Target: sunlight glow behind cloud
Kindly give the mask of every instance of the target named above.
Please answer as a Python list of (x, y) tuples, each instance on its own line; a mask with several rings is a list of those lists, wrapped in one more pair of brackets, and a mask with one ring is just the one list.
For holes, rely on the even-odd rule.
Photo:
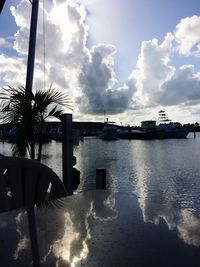
[[(177, 110), (181, 107), (195, 105), (195, 109), (199, 111), (200, 89), (200, 75), (191, 64), (178, 67), (172, 65), (172, 59), (177, 55), (200, 57), (200, 17), (196, 16), (184, 18), (174, 27), (175, 31), (167, 34), (161, 42), (156, 38), (142, 42), (136, 65), (123, 85), (118, 87), (118, 78), (115, 72), (114, 56), (118, 49), (110, 43), (98, 44), (88, 47), (89, 28), (86, 22), (87, 12), (84, 6), (73, 1), (67, 1), (54, 1), (47, 13), (40, 4), (37, 39), (36, 64), (34, 83), (34, 88), (43, 88), (43, 72), (44, 56), (42, 15), (45, 15), (45, 49), (46, 63), (45, 67), (46, 79), (45, 83), (49, 86), (52, 82), (55, 87), (65, 90), (74, 101), (74, 117), (90, 120), (105, 110), (111, 114), (120, 114), (120, 119), (127, 118), (128, 114), (131, 114), (131, 110), (147, 110), (147, 114), (152, 114), (161, 107)], [(1, 71), (0, 75), (1, 81), (8, 85), (24, 84), (25, 79), (30, 17), (30, 3), (25, 0), (21, 0), (19, 4), (10, 8), (18, 29), (14, 37), (14, 44), (13, 48), (18, 54), (17, 58), (1, 54)], [(7, 42), (0, 36), (0, 46), (6, 46)]]

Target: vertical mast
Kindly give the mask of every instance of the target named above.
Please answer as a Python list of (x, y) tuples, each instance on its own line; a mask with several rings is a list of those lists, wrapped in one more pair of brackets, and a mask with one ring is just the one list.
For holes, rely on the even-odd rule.
[(27, 91), (32, 91), (33, 78), (34, 70), (35, 52), (36, 40), (37, 26), (38, 12), (39, 0), (32, 0), (32, 4), (31, 21), (30, 29), (29, 44), (28, 59), (27, 68), (26, 81), (26, 85), (25, 87)]

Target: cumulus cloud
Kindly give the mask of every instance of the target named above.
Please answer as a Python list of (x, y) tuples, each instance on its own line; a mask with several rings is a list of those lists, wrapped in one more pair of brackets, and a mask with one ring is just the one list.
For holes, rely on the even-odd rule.
[(20, 54), (27, 54), (28, 52), (28, 47), (29, 29), (30, 23), (31, 7), (28, 1), (22, 1), (17, 7), (11, 6), (10, 10), (15, 20), (15, 22), (18, 27), (18, 29), (16, 33), (15, 34), (14, 46), (13, 48)]
[(179, 24), (176, 26), (175, 33), (176, 40), (178, 44), (178, 45), (177, 49), (179, 53), (187, 56), (191, 55), (195, 55), (199, 57), (200, 57), (200, 16), (193, 16), (191, 17), (187, 17), (181, 20)]
[(178, 67), (173, 66), (171, 62), (172, 56), (174, 56), (175, 49), (174, 37), (172, 33), (168, 33), (165, 37), (164, 41), (160, 44), (159, 44), (157, 39), (142, 42), (141, 51), (137, 63), (136, 68), (129, 77), (129, 80), (134, 84), (136, 89), (134, 93), (134, 97), (137, 102), (137, 105), (139, 109), (148, 107), (188, 105), (196, 105), (200, 99), (200, 73), (195, 71), (194, 65), (185, 65)]
[(3, 48), (12, 48), (12, 44), (5, 38), (1, 38), (0, 36), (0, 47)]
[[(46, 85), (49, 86), (52, 82), (55, 87), (65, 90), (72, 98), (75, 90), (79, 73), (84, 57), (87, 52), (86, 44), (88, 29), (84, 22), (86, 14), (82, 6), (73, 3), (73, 2), (69, 0), (67, 1), (54, 1), (52, 6), (48, 7), (48, 12), (44, 10), (42, 5), (39, 6), (39, 15), (37, 32), (36, 53), (34, 77), (34, 88), (43, 88), (44, 72), (44, 57), (45, 59), (45, 75)], [(17, 53), (17, 57), (13, 58), (12, 56), (1, 55), (1, 64), (4, 68), (1, 68), (1, 81), (12, 86), (13, 80), (15, 83), (15, 87), (18, 84), (25, 85), (26, 68), (30, 22), (31, 4), (27, 0), (23, 0), (16, 6), (11, 6), (11, 11), (18, 29), (14, 36), (13, 50)], [(45, 32), (43, 32), (43, 15), (45, 22)], [(1, 37), (1, 45), (5, 44), (4, 40)]]
[(0, 46), (4, 46), (6, 42), (4, 38), (0, 38)]
[[(141, 48), (135, 67), (125, 82), (119, 87), (115, 71), (114, 56), (116, 52), (116, 48), (109, 44), (97, 44), (89, 48), (87, 44), (89, 29), (86, 23), (86, 18), (87, 14), (85, 8), (81, 5), (76, 3), (72, 0), (62, 1), (58, 1), (54, 0), (52, 4), (46, 4), (45, 9), (40, 3), (37, 37), (36, 61), (34, 77), (34, 88), (43, 88), (45, 83), (48, 87), (52, 82), (55, 87), (65, 90), (75, 102), (74, 111), (79, 119), (82, 114), (102, 114), (105, 109), (109, 113), (123, 114), (127, 117), (127, 112), (135, 111), (160, 106), (165, 106), (192, 105), (198, 102), (200, 96), (199, 89), (199, 72), (195, 72), (194, 66), (190, 65), (186, 65), (178, 67), (172, 64), (172, 59), (177, 52), (183, 55), (192, 55), (199, 56), (200, 42), (200, 17), (196, 16), (183, 19), (176, 25), (174, 33), (167, 33), (162, 42), (155, 38), (147, 41), (142, 41)], [(1, 70), (0, 75), (1, 83), (3, 82), (10, 85), (25, 84), (31, 6), (29, 1), (21, 0), (20, 4), (11, 7), (11, 11), (18, 29), (14, 36), (13, 49), (17, 53), (17, 57), (13, 57), (0, 54), (1, 59), (0, 64)], [(5, 39), (0, 37), (0, 45), (5, 47), (8, 43)], [(45, 36), (43, 30), (43, 15), (45, 19)], [(45, 69), (45, 81), (43, 70)], [(44, 39), (45, 41), (45, 53), (44, 50)], [(44, 67), (44, 57), (45, 59), (45, 68)]]
[(149, 41), (144, 41), (141, 46), (141, 51), (137, 62), (136, 69), (132, 73), (129, 78), (129, 84), (136, 85), (135, 95), (138, 99), (140, 106), (148, 106), (153, 104), (155, 96), (161, 89), (161, 87), (165, 82), (171, 78), (174, 72), (174, 68), (169, 64), (171, 56), (172, 51), (172, 47), (173, 35), (170, 33), (168, 33), (165, 38), (163, 42), (159, 44), (157, 39), (153, 39)]
[(179, 68), (175, 71), (173, 76), (167, 81), (163, 84), (162, 89), (157, 95), (157, 99), (156, 97), (157, 102), (165, 106), (170, 105), (176, 105), (180, 104), (189, 105), (193, 105), (199, 102), (200, 98), (200, 74), (199, 72), (195, 72), (194, 67), (195, 66), (189, 65), (184, 65)]
[(5, 56), (6, 55), (0, 54), (0, 80), (4, 81), (5, 83), (10, 85), (11, 86), (17, 86), (17, 84), (20, 85), (20, 81), (25, 80), (25, 63), (23, 59), (21, 59), (14, 57), (13, 58)]
[[(131, 102), (132, 94), (130, 86), (131, 82), (129, 81), (121, 88), (114, 88), (117, 82), (116, 76), (114, 70), (114, 63), (113, 56), (115, 52), (115, 48), (111, 45), (107, 44), (101, 44), (95, 45), (90, 49), (87, 47), (88, 27), (85, 22), (86, 12), (83, 6), (77, 4), (70, 0), (66, 1), (53, 1), (53, 6), (50, 7), (48, 13), (40, 4), (39, 13), (37, 36), (36, 63), (34, 79), (34, 88), (39, 87), (43, 87), (43, 82), (44, 76), (43, 71), (44, 57), (45, 59), (45, 68), (46, 84), (53, 84), (61, 89), (65, 89), (76, 102), (79, 109), (82, 113), (101, 113), (104, 109), (111, 112), (116, 113), (122, 112), (128, 108)], [(11, 12), (18, 28), (14, 38), (14, 44), (13, 48), (18, 54), (21, 75), (15, 76), (17, 82), (23, 84), (26, 71), (26, 61), (28, 50), (28, 45), (30, 18), (31, 7), (28, 1), (22, 0), (17, 7), (11, 6)], [(8, 68), (1, 69), (1, 78), (9, 85), (11, 81), (6, 73), (9, 68), (14, 70), (13, 73), (17, 73), (17, 66), (11, 62), (10, 57), (5, 57), (3, 62)], [(45, 16), (45, 53), (44, 50), (44, 43), (43, 20), (42, 16)], [(10, 60), (8, 66), (7, 59)]]
[(79, 78), (80, 87), (82, 90), (82, 96), (77, 97), (76, 102), (80, 104), (80, 108), (82, 112), (84, 111), (88, 113), (101, 113), (101, 115), (105, 109), (111, 113), (118, 113), (122, 112), (128, 108), (131, 101), (132, 95), (131, 90), (127, 87), (120, 88), (114, 89), (113, 88), (117, 81), (115, 73), (113, 69), (113, 55), (115, 52), (115, 48), (110, 45), (101, 44), (96, 46), (93, 46), (89, 52), (89, 56), (85, 58), (85, 59)]

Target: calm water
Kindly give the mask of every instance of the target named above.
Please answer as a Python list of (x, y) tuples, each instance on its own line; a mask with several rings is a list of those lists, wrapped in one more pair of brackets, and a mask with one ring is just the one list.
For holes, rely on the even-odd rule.
[[(108, 186), (114, 192), (118, 191), (123, 193), (132, 192), (138, 197), (139, 205), (142, 211), (144, 221), (157, 224), (161, 219), (165, 222), (170, 230), (176, 229), (180, 238), (190, 245), (200, 246), (200, 134), (198, 134), (194, 140), (192, 133), (187, 139), (179, 140), (129, 140), (105, 141), (94, 138), (85, 139), (74, 152), (77, 158), (77, 163), (76, 167), (81, 171), (81, 183), (79, 187), (78, 192), (90, 190), (95, 188), (95, 172), (96, 168), (106, 168), (107, 172)], [(60, 177), (62, 164), (61, 157), (61, 143), (57, 142), (53, 142), (44, 146), (43, 154), (43, 162), (54, 169)], [(0, 153), (10, 156), (10, 144), (0, 144)]]

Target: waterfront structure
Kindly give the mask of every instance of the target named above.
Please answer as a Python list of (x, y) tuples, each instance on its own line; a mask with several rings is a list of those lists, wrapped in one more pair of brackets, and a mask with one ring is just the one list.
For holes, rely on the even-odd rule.
[(158, 139), (179, 138), (186, 138), (189, 132), (189, 130), (187, 127), (183, 126), (179, 123), (174, 123), (166, 116), (165, 112), (161, 110), (160, 112), (159, 110), (159, 115), (158, 124), (156, 120), (150, 120), (142, 121), (141, 124), (141, 128), (138, 130), (132, 130), (128, 129), (127, 131), (119, 131), (118, 136), (119, 138), (124, 139)]
[(117, 127), (115, 125), (109, 124), (105, 124), (105, 125), (99, 135), (100, 140), (101, 139), (108, 140), (116, 140), (117, 138)]

